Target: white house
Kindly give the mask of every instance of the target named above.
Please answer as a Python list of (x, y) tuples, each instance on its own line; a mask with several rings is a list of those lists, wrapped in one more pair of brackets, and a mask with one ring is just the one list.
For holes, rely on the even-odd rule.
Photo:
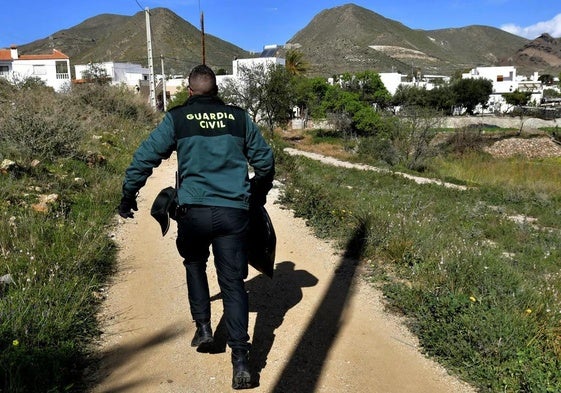
[(0, 49), (0, 76), (12, 81), (17, 81), (24, 80), (28, 78), (38, 78), (45, 82), (46, 85), (55, 89), (55, 91), (60, 91), (70, 86), (71, 78), (69, 57), (60, 51), (53, 49), (51, 54), (23, 55), (19, 55), (17, 47), (13, 46), (8, 49)]
[(390, 73), (379, 73), (382, 82), (391, 95), (395, 94), (399, 86), (406, 86), (424, 88), (427, 90), (431, 90), (440, 84), (450, 81), (450, 77), (441, 75), (426, 75), (414, 77), (396, 72), (392, 72)]
[(513, 109), (505, 101), (503, 94), (517, 91), (532, 92), (530, 101), (536, 104), (540, 103), (543, 97), (543, 88), (542, 84), (538, 79), (538, 72), (534, 73), (529, 79), (523, 76), (517, 76), (517, 72), (515, 66), (498, 66), (496, 67), (477, 67), (473, 69), (468, 73), (462, 74), (463, 79), (469, 78), (478, 79), (487, 79), (491, 81), (493, 86), (488, 105), (488, 111), (495, 112), (507, 112)]
[(257, 67), (263, 66), (265, 70), (272, 65), (280, 65), (284, 66), (286, 62), (284, 58), (277, 57), (277, 52), (279, 48), (277, 45), (265, 45), (260, 57), (243, 59), (235, 59), (232, 63), (232, 75), (225, 75), (217, 76), (217, 83), (219, 87), (228, 80), (240, 80), (242, 69), (253, 69)]
[[(130, 63), (110, 62), (95, 63), (94, 65), (105, 70), (107, 77), (111, 79), (111, 84), (116, 85), (125, 85), (131, 87), (140, 86), (140, 81), (147, 81), (149, 78), (149, 69), (137, 64)], [(75, 65), (75, 69), (76, 79), (79, 80), (84, 79), (84, 74), (88, 71), (91, 66), (89, 63), (85, 65)]]
[(399, 86), (403, 84), (407, 84), (407, 75), (404, 75), (397, 72), (393, 72), (389, 73), (379, 73), (381, 80), (385, 87), (392, 96), (395, 94)]

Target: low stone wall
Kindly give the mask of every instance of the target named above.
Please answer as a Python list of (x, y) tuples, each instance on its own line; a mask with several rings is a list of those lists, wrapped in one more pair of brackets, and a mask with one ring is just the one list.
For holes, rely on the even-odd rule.
[[(484, 116), (449, 116), (442, 119), (442, 126), (446, 128), (459, 128), (474, 124), (488, 124), (503, 128), (510, 128), (519, 129), (521, 120), (517, 117), (482, 115)], [(294, 129), (333, 129), (333, 126), (326, 119), (316, 120), (309, 119), (304, 126), (303, 119), (293, 119), (287, 127)], [(535, 129), (543, 127), (561, 127), (561, 118), (552, 120), (545, 120), (537, 118), (524, 118), (523, 129), (533, 128)]]
[[(443, 119), (443, 126), (447, 128), (458, 128), (473, 124), (485, 124), (494, 125), (503, 128), (512, 128), (519, 129), (521, 122), (520, 118), (516, 117), (479, 116), (454, 116), (452, 117), (447, 117)], [(523, 129), (528, 128), (554, 127), (561, 126), (561, 119), (547, 120), (536, 118), (524, 118)]]

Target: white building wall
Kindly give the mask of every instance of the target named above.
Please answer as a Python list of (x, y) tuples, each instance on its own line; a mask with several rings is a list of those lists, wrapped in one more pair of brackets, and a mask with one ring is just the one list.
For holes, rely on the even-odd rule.
[(237, 59), (233, 61), (233, 77), (238, 77), (239, 73), (242, 68), (248, 68), (250, 69), (260, 65), (267, 67), (274, 64), (279, 65), (285, 65), (285, 58), (269, 57), (265, 57), (263, 58)]
[[(106, 71), (108, 77), (111, 78), (111, 84), (116, 85), (123, 84), (132, 87), (139, 85), (139, 80), (148, 80), (149, 70), (137, 64), (129, 63), (107, 62), (97, 63), (95, 64)], [(84, 75), (88, 70), (90, 66), (88, 65), (75, 65), (75, 69), (76, 79), (84, 79)]]
[(517, 76), (516, 68), (512, 66), (502, 66), (498, 67), (478, 67), (473, 69), (468, 73), (462, 74), (462, 78), (487, 79), (491, 81), (493, 85), (492, 93), (489, 99), (487, 112), (509, 112), (514, 108), (508, 105), (502, 95), (506, 93), (510, 93), (517, 90), (522, 91), (532, 91), (530, 102), (536, 105), (540, 103), (543, 97), (543, 86), (538, 80), (538, 74), (534, 73), (528, 81), (526, 77)]
[(426, 75), (420, 78), (414, 78), (410, 81), (407, 81), (407, 75), (402, 74), (395, 72), (390, 73), (379, 73), (382, 82), (388, 91), (393, 97), (397, 90), (400, 85), (406, 86), (410, 86), (414, 87), (423, 88), (430, 90), (434, 89), (437, 85), (437, 81), (449, 82), (450, 78), (451, 77), (439, 75)]
[[(12, 74), (15, 79), (37, 78), (43, 81), (48, 86), (53, 87), (57, 91), (63, 90), (69, 87), (71, 82), (70, 67), (70, 63), (68, 59), (36, 60), (33, 59), (25, 60), (18, 59), (13, 61), (12, 66)], [(67, 73), (57, 73), (56, 62), (65, 62), (66, 64)]]
[(390, 94), (393, 96), (396, 92), (398, 88), (402, 83), (403, 75), (399, 73), (395, 72), (391, 72), (393, 73), (380, 73), (380, 78), (382, 82)]

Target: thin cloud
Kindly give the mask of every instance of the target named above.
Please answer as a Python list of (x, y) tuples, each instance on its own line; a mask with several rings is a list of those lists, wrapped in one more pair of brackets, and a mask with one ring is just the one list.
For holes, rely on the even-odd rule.
[(514, 24), (506, 24), (501, 26), (501, 29), (510, 33), (530, 39), (534, 39), (544, 33), (547, 33), (553, 37), (557, 38), (561, 37), (561, 14), (557, 14), (555, 17), (548, 21), (542, 21), (530, 26), (524, 27), (518, 26)]

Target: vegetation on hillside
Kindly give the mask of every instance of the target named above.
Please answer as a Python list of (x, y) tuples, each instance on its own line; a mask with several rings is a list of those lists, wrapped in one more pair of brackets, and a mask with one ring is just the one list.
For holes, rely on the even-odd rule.
[[(285, 187), (282, 200), (313, 227), (318, 235), (338, 240), (342, 248), (360, 230), (360, 244), (353, 243), (360, 263), (369, 267), (371, 283), (382, 289), (389, 308), (406, 316), (410, 327), (418, 336), (424, 351), (482, 392), (552, 392), (561, 390), (561, 358), (559, 293), (561, 289), (561, 277), (558, 273), (560, 222), (561, 189), (556, 179), (561, 175), (558, 160), (491, 159), (482, 153), (443, 157), (440, 165), (454, 162), (456, 182), (464, 182), (472, 168), (476, 170), (480, 184), (472, 184), (466, 192), (435, 185), (421, 185), (394, 175), (360, 170), (335, 168), (303, 158), (289, 157), (278, 152)], [(492, 181), (499, 170), (501, 182)], [(538, 183), (528, 182), (527, 178), (540, 179)]]

